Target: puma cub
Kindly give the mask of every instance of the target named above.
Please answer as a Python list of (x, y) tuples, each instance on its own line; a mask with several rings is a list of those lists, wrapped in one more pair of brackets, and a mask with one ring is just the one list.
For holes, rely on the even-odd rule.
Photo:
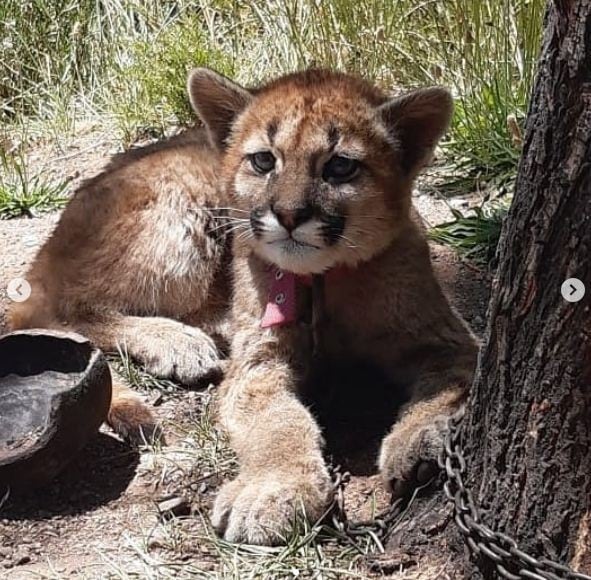
[[(223, 486), (214, 505), (213, 524), (228, 540), (262, 544), (280, 543), (300, 508), (311, 519), (321, 516), (331, 497), (331, 483), (324, 457), (320, 415), (330, 418), (333, 403), (315, 406), (314, 398), (329, 389), (337, 406), (343, 384), (352, 381), (355, 395), (348, 414), (363, 413), (365, 395), (375, 377), (404, 403), (396, 414), (393, 410), (377, 463), (385, 481), (398, 493), (409, 483), (424, 478), (441, 447), (444, 419), (462, 404), (475, 367), (478, 345), (466, 325), (448, 303), (433, 274), (427, 242), (411, 211), (411, 184), (448, 125), (453, 105), (447, 91), (430, 87), (394, 99), (360, 78), (316, 69), (288, 75), (251, 91), (212, 71), (198, 68), (189, 77), (190, 100), (206, 128), (174, 141), (123, 156), (77, 193), (28, 274), (34, 296), (12, 312), (14, 326), (73, 327), (109, 351), (122, 344), (154, 373), (192, 383), (219, 371), (225, 337), (231, 337), (230, 358), (220, 392), (219, 415), (240, 461), (240, 475)], [(149, 412), (122, 387), (114, 398), (110, 421), (129, 433), (152, 424)]]

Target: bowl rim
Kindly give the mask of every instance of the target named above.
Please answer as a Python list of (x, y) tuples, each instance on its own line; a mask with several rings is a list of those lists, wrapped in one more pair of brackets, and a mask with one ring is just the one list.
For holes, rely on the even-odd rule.
[[(80, 344), (88, 344), (90, 348), (84, 369), (76, 373), (81, 378), (72, 385), (72, 389), (81, 388), (85, 379), (91, 371), (104, 356), (101, 350), (94, 346), (89, 339), (78, 333), (74, 332), (33, 328), (14, 331), (0, 335), (0, 352), (1, 350), (2, 342), (15, 336), (49, 337)], [(51, 418), (56, 416), (59, 409), (59, 400), (53, 398), (48, 411), (48, 420), (42, 431), (29, 446), (19, 448), (12, 453), (8, 452), (0, 457), (0, 468), (30, 460), (34, 455), (48, 446), (56, 434)]]

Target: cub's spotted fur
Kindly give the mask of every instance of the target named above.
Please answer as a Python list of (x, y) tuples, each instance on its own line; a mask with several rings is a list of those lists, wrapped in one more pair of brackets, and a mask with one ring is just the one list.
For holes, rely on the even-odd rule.
[[(448, 125), (453, 105), (446, 90), (431, 87), (393, 99), (362, 79), (331, 72), (313, 70), (286, 76), (251, 91), (207, 69), (196, 69), (189, 78), (190, 99), (206, 127), (180, 140), (126, 155), (75, 194), (54, 235), (40, 252), (29, 275), (35, 298), (13, 310), (14, 326), (69, 326), (85, 334), (109, 351), (121, 343), (153, 372), (191, 383), (220, 371), (219, 353), (225, 349), (224, 337), (231, 337), (230, 358), (221, 387), (219, 413), (240, 461), (240, 474), (221, 489), (214, 507), (213, 522), (228, 540), (264, 544), (280, 542), (300, 506), (311, 519), (321, 516), (330, 498), (331, 486), (323, 452), (323, 435), (317, 419), (329, 421), (347, 392), (355, 392), (347, 409), (349, 419), (362, 414), (372, 381), (380, 383), (384, 397), (402, 400), (402, 407), (386, 415), (389, 426), (379, 454), (379, 470), (397, 493), (408, 483), (425, 477), (440, 447), (444, 419), (462, 403), (475, 366), (477, 345), (466, 325), (449, 305), (433, 275), (426, 238), (412, 216), (410, 193), (414, 179)], [(111, 421), (128, 433), (152, 424), (146, 410), (121, 388), (113, 401)], [(311, 333), (309, 319), (310, 275), (324, 276), (324, 314)], [(272, 323), (266, 320), (278, 279), (288, 289), (272, 308)], [(228, 275), (231, 268), (233, 291), (230, 301)]]

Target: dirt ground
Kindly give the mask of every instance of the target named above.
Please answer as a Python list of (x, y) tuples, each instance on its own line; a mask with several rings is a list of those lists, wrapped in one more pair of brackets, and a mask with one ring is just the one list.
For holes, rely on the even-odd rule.
[[(158, 578), (157, 570), (162, 563), (184, 565), (194, 562), (203, 573), (216, 568), (217, 556), (210, 542), (202, 542), (205, 527), (199, 513), (206, 513), (222, 478), (214, 458), (196, 466), (194, 448), (215, 443), (196, 440), (191, 428), (207, 405), (210, 393), (176, 390), (169, 392), (147, 393), (167, 431), (169, 445), (163, 448), (138, 452), (131, 449), (105, 429), (52, 485), (31, 495), (10, 497), (0, 508), (0, 577), (14, 580), (38, 578)], [(38, 218), (0, 221), (0, 334), (6, 331), (5, 312), (8, 300), (4, 291), (10, 279), (24, 274), (37, 249), (55, 225), (58, 215), (54, 213)], [(453, 303), (478, 334), (482, 334), (488, 298), (489, 277), (487, 273), (461, 261), (453, 252), (441, 246), (432, 246), (433, 260), (442, 283)], [(110, 142), (90, 134), (86, 137), (63, 144), (59, 151), (49, 146), (37, 150), (35, 161), (48, 172), (75, 185), (100, 170), (108, 155), (117, 149)], [(346, 493), (349, 515), (354, 519), (368, 515), (375, 501), (380, 506), (387, 506), (387, 497), (380, 489), (375, 474), (354, 475)], [(430, 225), (449, 219), (447, 205), (431, 196), (416, 192), (415, 203)], [(190, 516), (182, 519), (183, 534), (166, 522), (162, 510)], [(171, 508), (164, 503), (171, 499), (179, 505)], [(422, 577), (446, 577), (435, 572)]]

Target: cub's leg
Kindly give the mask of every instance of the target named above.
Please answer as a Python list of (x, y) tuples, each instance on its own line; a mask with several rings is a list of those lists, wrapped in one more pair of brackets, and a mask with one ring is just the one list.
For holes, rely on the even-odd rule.
[(447, 361), (445, 356), (438, 362), (433, 360), (431, 369), (422, 373), (414, 388), (410, 401), (403, 407), (395, 424), (382, 443), (378, 461), (379, 470), (385, 483), (396, 496), (405, 495), (414, 485), (426, 483), (437, 471), (437, 459), (443, 448), (447, 419), (458, 410), (465, 401), (476, 361), (477, 347), (471, 335), (465, 334), (465, 350), (461, 355), (451, 356)]
[(73, 325), (77, 331), (90, 338), (93, 343), (106, 352), (116, 352), (121, 349), (144, 366), (149, 373), (161, 378), (173, 379), (189, 386), (194, 386), (219, 377), (221, 372), (221, 362), (217, 347), (213, 339), (201, 329), (165, 317), (152, 317), (130, 316), (119, 314), (112, 314), (107, 316), (93, 318), (91, 321), (79, 321)]
[(331, 481), (321, 452), (322, 440), (320, 431), (312, 416), (294, 395), (294, 379), (290, 366), (263, 350), (252, 352), (248, 360), (233, 361), (229, 374), (222, 387), (223, 393), (220, 408), (221, 419), (227, 430), (241, 465), (240, 473), (236, 479), (224, 485), (215, 502), (212, 521), (217, 530), (229, 541), (271, 545), (284, 542), (298, 512), (313, 520), (321, 517), (330, 499)]
[(435, 474), (437, 458), (443, 448), (447, 418), (455, 412), (465, 399), (465, 388), (458, 385), (450, 387), (431, 397), (407, 404), (402, 410), (397, 421), (388, 435), (383, 440), (379, 457), (379, 469), (384, 482), (391, 490), (395, 496), (405, 495), (412, 486), (424, 484)]
[[(187, 385), (196, 385), (208, 380), (217, 380), (221, 374), (221, 361), (215, 342), (202, 330), (171, 319), (160, 317), (142, 317), (118, 315), (113, 315), (75, 324), (76, 331), (82, 333), (105, 352), (116, 352), (120, 349), (126, 352), (135, 360), (141, 362), (150, 373), (161, 378), (170, 378)], [(164, 438), (151, 411), (141, 399), (111, 368), (113, 379), (113, 395), (107, 421), (116, 432), (133, 443), (140, 444), (157, 440), (163, 442)]]

